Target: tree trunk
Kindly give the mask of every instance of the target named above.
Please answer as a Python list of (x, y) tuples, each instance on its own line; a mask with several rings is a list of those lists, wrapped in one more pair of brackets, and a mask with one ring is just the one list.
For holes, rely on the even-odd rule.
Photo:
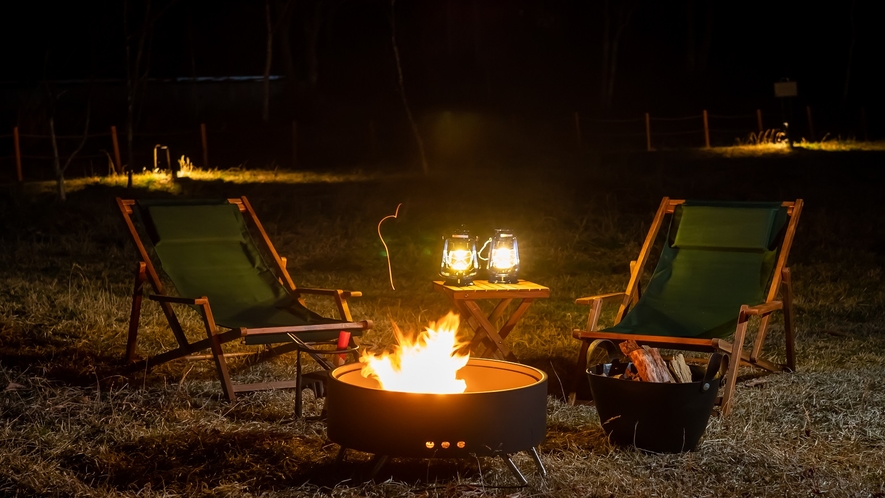
[[(149, 72), (149, 66), (151, 39), (154, 25), (165, 12), (175, 4), (177, 0), (172, 0), (163, 7), (154, 15), (151, 11), (151, 0), (146, 0), (143, 20), (137, 30), (131, 31), (129, 24), (129, 0), (124, 0), (123, 24), (125, 40), (127, 107), (126, 127), (127, 141), (127, 168), (133, 167), (133, 149), (134, 127), (136, 120), (135, 113), (141, 109), (138, 105), (141, 94), (144, 93)], [(134, 60), (132, 42), (137, 37)]]
[(613, 102), (613, 93), (617, 63), (619, 42), (628, 23), (636, 7), (636, 0), (626, 0), (617, 4), (616, 17), (615, 22), (616, 26), (612, 34), (613, 15), (609, 0), (605, 0), (604, 4), (603, 55), (603, 61), (601, 103), (603, 108), (607, 109), (611, 107)]
[(606, 101), (607, 107), (611, 107), (613, 103), (613, 91), (617, 67), (618, 52), (620, 35), (623, 27), (618, 27), (617, 34), (611, 44), (610, 67), (608, 73), (609, 81), (608, 79)]
[(269, 119), (269, 110), (270, 90), (269, 79), (272, 61), (273, 41), (273, 27), (271, 19), (271, 9), (269, 0), (265, 0), (266, 26), (267, 30), (266, 43), (266, 59), (263, 78), (264, 95), (262, 113), (262, 120), (266, 123)]
[(395, 60), (397, 72), (398, 89), (415, 139), (419, 150), (422, 169), (425, 175), (429, 175), (429, 166), (426, 157), (424, 145), (417, 125), (412, 114), (404, 89), (404, 81), (402, 67), (398, 47), (396, 40), (395, 7), (395, 0), (391, 0), (390, 7), (391, 39)]
[[(278, 31), (278, 37), (280, 52), (280, 58), (282, 61), (284, 69), (286, 94), (290, 102), (295, 102), (297, 87), (296, 83), (297, 77), (293, 60), (291, 41), (291, 12), (287, 17), (281, 20)], [(280, 0), (276, 4), (280, 9)]]
[(855, 13), (856, 1), (852, 0), (849, 15), (851, 39), (847, 56), (847, 60), (844, 83), (842, 95), (842, 104), (843, 110), (847, 103), (849, 88), (853, 55), (857, 36), (855, 24)]
[(147, 77), (147, 70), (142, 76), (141, 69), (145, 51), (145, 46), (151, 29), (150, 18), (151, 2), (147, 0), (145, 6), (144, 21), (137, 34), (138, 36), (134, 62), (132, 58), (131, 40), (133, 36), (128, 27), (128, 0), (124, 4), (124, 28), (126, 35), (126, 48), (125, 46), (127, 73), (127, 114), (126, 118), (127, 136), (127, 167), (132, 167), (134, 162), (133, 155), (134, 129), (136, 105), (141, 89), (141, 80)]
[(697, 66), (700, 71), (705, 71), (707, 66), (711, 50), (712, 43), (713, 25), (714, 18), (713, 11), (713, 3), (709, 0), (705, 0), (704, 3), (705, 7), (704, 30), (703, 35), (697, 59)]
[(308, 86), (312, 90), (316, 90), (318, 84), (319, 64), (318, 50), (320, 30), (323, 22), (323, 0), (318, 0), (314, 5), (305, 25), (306, 42), (305, 49), (305, 54)]
[(686, 39), (685, 58), (686, 69), (690, 73), (694, 73), (696, 66), (696, 39), (695, 30), (694, 9), (693, 0), (685, 0)]
[(603, 46), (601, 74), (600, 101), (601, 106), (605, 109), (609, 108), (608, 94), (609, 96), (608, 88), (609, 80), (611, 40), (610, 31), (611, 31), (610, 0), (604, 0), (603, 9)]
[(66, 202), (66, 191), (63, 171), (61, 167), (54, 126), (54, 118), (50, 117), (49, 120), (51, 144), (53, 151), (53, 163), (54, 175), (56, 180), (58, 197), (61, 202)]

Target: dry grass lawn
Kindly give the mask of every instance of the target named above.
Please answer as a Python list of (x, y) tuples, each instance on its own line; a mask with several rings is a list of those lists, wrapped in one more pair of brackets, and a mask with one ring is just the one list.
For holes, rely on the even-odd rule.
[[(576, 162), (551, 159), (539, 164), (442, 170), (429, 176), (356, 172), (347, 175), (223, 172), (170, 182), (162, 175), (138, 175), (131, 190), (122, 179), (72, 181), (68, 202), (58, 205), (45, 185), (5, 186), (0, 201), (0, 495), (8, 496), (640, 496), (885, 496), (885, 292), (881, 283), (885, 250), (880, 188), (885, 178), (881, 151), (800, 150), (761, 156), (672, 152), (598, 157)], [(352, 452), (344, 464), (334, 465), (338, 447), (327, 439), (323, 422), (295, 419), (293, 392), (263, 392), (242, 396), (234, 405), (222, 400), (211, 362), (169, 363), (146, 373), (126, 374), (121, 367), (136, 258), (112, 199), (117, 196), (161, 197), (174, 195), (197, 197), (248, 196), (299, 285), (362, 290), (365, 296), (352, 302), (355, 318), (375, 320), (375, 327), (364, 339), (369, 348), (392, 343), (392, 324), (416, 330), (447, 313), (451, 305), (432, 290), (442, 234), (466, 222), (476, 233), (489, 234), (496, 226), (507, 226), (519, 233), (525, 278), (550, 286), (552, 297), (535, 303), (508, 340), (518, 358), (549, 373), (548, 433), (539, 453), (550, 475), (542, 479), (525, 453), (514, 458), (530, 481), (520, 488), (500, 459), (480, 458), (457, 460), (393, 460), (372, 480), (366, 480), (372, 456)], [(621, 289), (655, 209), (662, 196), (766, 201), (805, 198), (806, 204), (790, 262), (795, 284), (799, 368), (795, 373), (762, 376), (750, 370), (741, 371), (732, 416), (712, 418), (697, 451), (660, 456), (608, 443), (593, 406), (570, 406), (561, 401), (579, 346), (569, 333), (586, 319), (586, 311), (573, 303), (577, 297)], [(147, 303), (142, 324), (141, 353), (157, 352), (174, 341), (157, 307)], [(384, 224), (396, 291), (390, 288), (386, 257), (375, 226), (402, 202), (400, 217)], [(284, 358), (247, 375), (281, 379), (293, 375), (293, 359)], [(772, 355), (784, 355), (779, 317), (766, 345)], [(308, 397), (306, 412), (318, 414), (321, 402)], [(185, 326), (199, 336), (199, 322), (191, 316)]]

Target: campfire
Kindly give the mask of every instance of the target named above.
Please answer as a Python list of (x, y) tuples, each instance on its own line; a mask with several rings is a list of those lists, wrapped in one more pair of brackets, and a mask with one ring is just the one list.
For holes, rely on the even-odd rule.
[(469, 357), (457, 335), (459, 320), (457, 315), (450, 313), (415, 337), (407, 337), (396, 329), (397, 343), (390, 351), (378, 355), (364, 354), (360, 362), (341, 366), (330, 373), (326, 402), (328, 438), (342, 447), (338, 459), (343, 459), (348, 448), (374, 454), (376, 460), (372, 476), (392, 457), (431, 458), (481, 456), (500, 456), (522, 485), (528, 481), (512, 461), (511, 454), (528, 450), (542, 475), (547, 475), (536, 450), (546, 434), (546, 415), (547, 377), (544, 372), (529, 366), (497, 360)]
[(406, 337), (394, 323), (394, 331), (397, 341), (392, 352), (386, 352), (379, 355), (364, 351), (360, 360), (364, 365), (360, 373), (365, 377), (376, 379), (382, 389), (401, 392), (445, 394), (462, 393), (466, 390), (466, 382), (462, 379), (457, 378), (458, 371), (468, 364), (469, 352), (459, 353), (467, 343), (458, 340), (457, 334), (460, 321), (458, 315), (450, 312), (438, 322), (432, 322), (427, 329), (413, 338)]

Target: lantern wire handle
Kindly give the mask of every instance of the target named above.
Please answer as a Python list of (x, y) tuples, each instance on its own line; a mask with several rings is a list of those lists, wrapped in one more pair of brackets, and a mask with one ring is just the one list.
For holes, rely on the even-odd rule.
[(381, 233), (381, 224), (386, 220), (390, 218), (397, 218), (399, 210), (402, 204), (400, 202), (397, 206), (394, 214), (386, 216), (379, 221), (377, 229), (379, 237), (385, 249), (385, 253), (387, 260), (389, 276), (390, 283), (393, 290), (395, 290), (392, 277), (392, 269), (389, 252), (386, 242), (385, 242)]
[(483, 257), (481, 253), (490, 243), (492, 239), (491, 238), (487, 240), (486, 241), (482, 247), (477, 251), (477, 255), (480, 259), (484, 261), (488, 261), (490, 259), (487, 257)]

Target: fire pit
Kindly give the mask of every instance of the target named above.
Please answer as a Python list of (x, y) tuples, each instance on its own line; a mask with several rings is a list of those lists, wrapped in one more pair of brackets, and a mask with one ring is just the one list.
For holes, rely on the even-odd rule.
[(470, 358), (457, 375), (467, 383), (465, 392), (444, 394), (384, 390), (376, 379), (361, 376), (361, 363), (354, 363), (341, 366), (330, 373), (325, 404), (328, 438), (341, 446), (339, 461), (348, 448), (374, 454), (376, 463), (372, 472), (373, 477), (390, 457), (441, 458), (476, 456), (500, 456), (523, 486), (527, 480), (512, 461), (511, 454), (528, 450), (542, 476), (547, 475), (535, 448), (544, 440), (546, 429), (546, 412), (547, 376), (544, 372), (529, 366), (497, 360)]

